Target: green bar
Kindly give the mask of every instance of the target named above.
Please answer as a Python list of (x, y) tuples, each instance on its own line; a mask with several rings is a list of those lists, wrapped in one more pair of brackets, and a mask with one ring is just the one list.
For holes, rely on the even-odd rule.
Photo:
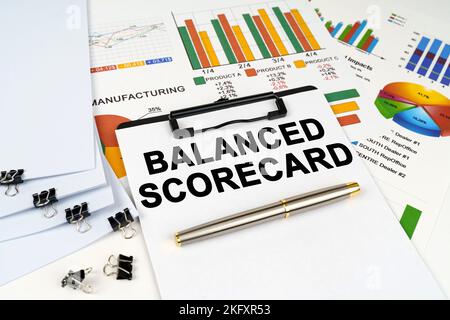
[(237, 62), (237, 61), (225, 34), (218, 20), (216, 19), (211, 20), (211, 21), (217, 35), (224, 51), (230, 64), (238, 63)]
[(264, 58), (271, 58), (271, 55), (266, 46), (259, 32), (250, 15), (248, 14), (243, 14), (244, 20), (245, 20), (247, 25), (255, 40), (261, 53)]
[(414, 232), (422, 212), (419, 210), (409, 205), (407, 205), (400, 220), (400, 223), (406, 233), (411, 240), (412, 237)]
[(352, 26), (350, 23), (349, 26), (348, 24), (342, 33), (339, 37), (339, 40), (344, 41), (345, 36), (348, 34), (352, 27)]
[(325, 25), (325, 26), (327, 29), (331, 26), (332, 22), (333, 21), (327, 21)]
[(184, 27), (178, 27), (179, 32), (183, 43), (189, 58), (192, 66), (194, 70), (199, 69), (201, 69), (201, 66), (195, 50), (191, 40), (188, 33), (187, 28), (183, 26)]
[(272, 7), (273, 10), (284, 30), (288, 36), (288, 37), (297, 53), (305, 52), (304, 51), (302, 47), (296, 37), (288, 23), (279, 7)]
[(326, 98), (328, 102), (332, 102), (346, 99), (355, 98), (360, 96), (356, 89), (350, 89), (348, 90), (339, 91), (337, 92), (333, 92), (325, 94), (325, 98)]
[(363, 36), (359, 42), (357, 46), (360, 50), (364, 44), (369, 37), (373, 31), (372, 29), (368, 29)]

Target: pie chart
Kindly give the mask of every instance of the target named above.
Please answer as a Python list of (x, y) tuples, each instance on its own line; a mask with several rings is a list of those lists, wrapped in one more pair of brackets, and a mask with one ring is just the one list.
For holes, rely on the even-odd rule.
[(387, 85), (380, 91), (375, 101), (375, 105), (384, 118), (391, 119), (399, 125), (409, 130), (422, 135), (433, 137), (443, 137), (450, 136), (450, 100), (444, 95), (434, 90), (430, 89), (418, 84), (406, 82), (395, 82)]
[(119, 178), (125, 177), (126, 173), (121, 154), (116, 136), (115, 131), (119, 124), (130, 121), (130, 120), (124, 117), (119, 116), (115, 115), (99, 115), (95, 117), (95, 118), (104, 154), (116, 175)]

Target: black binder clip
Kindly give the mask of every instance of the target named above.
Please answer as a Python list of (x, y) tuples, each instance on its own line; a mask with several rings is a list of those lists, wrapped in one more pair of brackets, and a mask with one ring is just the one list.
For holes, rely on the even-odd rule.
[(92, 270), (92, 268), (86, 268), (88, 269), (83, 269), (76, 272), (69, 270), (68, 274), (64, 277), (62, 281), (61, 280), (62, 287), (64, 287), (68, 286), (74, 289), (81, 289), (83, 292), (88, 293), (92, 293), (93, 289), (91, 285), (83, 283), (87, 274), (89, 274)]
[(125, 239), (130, 239), (135, 235), (137, 231), (132, 227), (132, 223), (134, 220), (128, 208), (124, 208), (123, 212), (119, 212), (114, 215), (116, 216), (112, 216), (108, 218), (108, 220), (113, 230), (116, 231), (121, 230), (123, 235)]
[(7, 189), (4, 194), (7, 196), (12, 197), (16, 196), (19, 193), (18, 184), (23, 183), (22, 174), (23, 176), (24, 170), (22, 169), (17, 169), (19, 170), (1, 171), (0, 174), (0, 185), (6, 185)]
[(76, 230), (80, 233), (84, 233), (90, 230), (91, 229), (91, 225), (85, 219), (91, 215), (88, 210), (88, 205), (85, 201), (81, 205), (77, 205), (72, 208), (73, 209), (69, 208), (65, 209), (66, 217), (67, 222), (70, 224), (76, 224)]
[(116, 275), (116, 280), (124, 280), (122, 279), (132, 280), (133, 256), (128, 257), (124, 255), (120, 254), (117, 259), (114, 255), (109, 256), (107, 264), (103, 267), (103, 271), (106, 276)]
[(33, 194), (33, 203), (36, 208), (44, 208), (45, 212), (44, 213), (44, 217), (49, 218), (51, 218), (57, 214), (57, 211), (55, 207), (54, 208), (54, 203), (58, 202), (58, 199), (56, 197), (56, 192), (55, 188), (51, 188), (51, 189), (43, 191), (42, 192)]
[[(209, 130), (221, 128), (232, 124), (253, 122), (263, 120), (272, 120), (282, 118), (288, 113), (284, 102), (282, 98), (283, 95), (287, 95), (289, 93), (280, 93), (269, 92), (235, 99), (220, 99), (212, 103), (183, 109), (170, 112), (169, 117), (169, 122), (174, 138), (180, 139), (192, 137), (197, 133), (201, 133)], [(180, 129), (177, 119), (184, 118), (206, 113), (213, 112), (230, 108), (261, 102), (273, 99), (275, 102), (276, 110), (268, 112), (267, 114), (261, 116), (248, 119), (237, 119), (229, 121), (213, 126), (196, 130), (192, 127), (184, 128)], [(300, 90), (310, 90), (310, 87), (305, 87)]]

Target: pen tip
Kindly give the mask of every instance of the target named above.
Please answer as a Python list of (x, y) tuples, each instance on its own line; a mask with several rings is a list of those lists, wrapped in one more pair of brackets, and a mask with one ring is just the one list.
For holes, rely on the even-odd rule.
[(175, 236), (175, 241), (177, 246), (180, 247), (181, 247), (181, 241), (178, 233), (176, 233)]
[(358, 183), (356, 182), (351, 182), (346, 184), (349, 189), (353, 189), (350, 194), (351, 196), (356, 195), (359, 191), (360, 193), (360, 187)]

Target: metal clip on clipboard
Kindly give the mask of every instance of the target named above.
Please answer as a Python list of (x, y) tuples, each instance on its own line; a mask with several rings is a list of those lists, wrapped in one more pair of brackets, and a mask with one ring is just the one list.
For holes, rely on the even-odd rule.
[[(287, 113), (286, 107), (281, 95), (273, 92), (259, 94), (235, 99), (220, 99), (215, 102), (203, 105), (172, 111), (169, 115), (169, 122), (173, 135), (176, 139), (180, 139), (189, 137), (193, 137), (195, 133), (199, 133), (214, 129), (218, 129), (236, 123), (246, 123), (264, 120), (272, 120), (284, 117)], [(186, 128), (180, 128), (177, 120), (183, 118), (197, 115), (231, 108), (260, 102), (274, 99), (277, 110), (269, 112), (265, 115), (258, 117), (247, 119), (238, 119), (229, 121), (213, 126), (196, 130), (192, 127)]]

